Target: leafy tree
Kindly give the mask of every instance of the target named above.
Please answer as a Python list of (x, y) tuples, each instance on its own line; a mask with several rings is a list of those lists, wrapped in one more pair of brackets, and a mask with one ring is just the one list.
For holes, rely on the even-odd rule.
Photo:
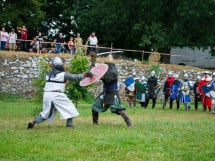
[(29, 37), (35, 36), (38, 29), (40, 25), (40, 21), (44, 18), (45, 14), (45, 12), (40, 9), (42, 2), (41, 0), (32, 0), (28, 1), (22, 0), (17, 1), (15, 0), (0, 0), (0, 8), (1, 12), (0, 23), (1, 24), (6, 27), (7, 31), (8, 30), (12, 28), (16, 28), (18, 26), (26, 25), (29, 31)]

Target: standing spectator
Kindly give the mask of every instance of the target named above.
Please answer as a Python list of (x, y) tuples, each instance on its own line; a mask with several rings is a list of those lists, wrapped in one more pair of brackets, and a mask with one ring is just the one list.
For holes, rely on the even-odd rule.
[(36, 46), (37, 42), (37, 37), (34, 37), (32, 41), (30, 43), (30, 47), (29, 51), (32, 52), (36, 52), (37, 50)]
[(198, 89), (201, 97), (203, 109), (205, 111), (206, 111), (208, 107), (209, 111), (211, 111), (212, 103), (210, 97), (209, 97), (206, 95), (205, 94), (201, 87), (204, 85), (208, 84), (212, 79), (209, 75), (209, 73), (210, 72), (206, 71), (202, 74), (204, 74), (203, 78), (201, 79), (198, 85)]
[(22, 26), (22, 29), (21, 27), (17, 27), (17, 29), (20, 34), (20, 40), (21, 42), (20, 47), (21, 51), (27, 51), (27, 45), (28, 35), (28, 31), (26, 27), (27, 26)]
[(194, 84), (193, 88), (194, 98), (195, 110), (198, 110), (198, 102), (201, 101), (201, 97), (198, 89), (199, 80), (200, 82), (201, 78), (198, 74), (196, 80), (196, 82)]
[(155, 91), (157, 87), (157, 78), (155, 76), (155, 72), (153, 71), (152, 70), (151, 75), (148, 79), (147, 83), (148, 97), (146, 101), (146, 107), (148, 106), (149, 100), (150, 99), (152, 99), (152, 109), (156, 108), (155, 107), (156, 102), (156, 98), (157, 100)]
[(15, 33), (15, 29), (13, 29), (12, 29), (10, 34), (9, 32), (9, 51), (15, 51), (16, 47), (17, 34)]
[(41, 32), (38, 32), (38, 35), (36, 37), (36, 49), (38, 54), (41, 54), (42, 48), (43, 38)]
[(170, 96), (170, 109), (174, 108), (173, 107), (173, 102), (175, 99), (176, 103), (176, 107), (178, 111), (179, 107), (179, 92), (181, 84), (181, 81), (179, 79), (179, 75), (177, 74), (174, 75), (174, 80), (171, 87)]
[(5, 27), (2, 27), (2, 31), (0, 33), (1, 49), (1, 50), (5, 50), (7, 45), (8, 40), (8, 36), (9, 38), (7, 31), (6, 33)]
[(92, 32), (90, 36), (89, 36), (87, 41), (89, 46), (89, 52), (95, 52), (96, 54), (96, 49), (98, 46), (98, 40), (96, 36), (95, 32)]
[(98, 46), (98, 40), (95, 34), (95, 32), (92, 32), (90, 36), (88, 38), (87, 43), (89, 46), (88, 50), (89, 48), (89, 52), (91, 63), (91, 67), (95, 66), (96, 58), (96, 49)]
[(167, 104), (168, 99), (170, 96), (172, 84), (174, 80), (174, 78), (171, 72), (170, 73), (169, 71), (168, 76), (165, 81), (163, 90), (164, 96), (163, 110), (166, 106), (166, 102)]
[(70, 37), (70, 39), (68, 43), (68, 45), (69, 53), (72, 54), (74, 53), (74, 46), (73, 37)]
[(65, 39), (62, 33), (59, 33), (59, 35), (54, 41), (55, 44), (56, 42), (56, 53), (59, 54), (60, 54), (64, 47), (65, 41)]
[(75, 54), (80, 53), (84, 52), (83, 51), (83, 40), (80, 36), (80, 33), (77, 33), (77, 36), (74, 41), (75, 47)]

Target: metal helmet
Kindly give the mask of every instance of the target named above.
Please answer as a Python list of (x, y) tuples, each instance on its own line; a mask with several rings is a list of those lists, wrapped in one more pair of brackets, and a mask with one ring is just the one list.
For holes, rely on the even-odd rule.
[(215, 78), (215, 72), (213, 72), (212, 77)]
[(151, 76), (155, 76), (155, 71), (153, 71), (155, 70), (151, 71)]
[(172, 77), (172, 72), (170, 70), (168, 73), (168, 77)]
[(188, 74), (186, 72), (184, 75), (184, 79), (188, 79)]
[(61, 58), (59, 57), (55, 57), (52, 62), (53, 64), (53, 66), (63, 66), (63, 62)]
[(146, 79), (145, 76), (142, 76), (141, 79), (143, 81)]
[(174, 76), (175, 79), (178, 79), (179, 77), (180, 76), (176, 73)]

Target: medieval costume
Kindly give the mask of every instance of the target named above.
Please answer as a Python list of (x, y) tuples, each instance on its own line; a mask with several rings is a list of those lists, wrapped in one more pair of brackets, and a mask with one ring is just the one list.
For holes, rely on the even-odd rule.
[(139, 103), (140, 103), (141, 107), (146, 108), (146, 102), (145, 104), (146, 100), (145, 96), (146, 88), (146, 83), (141, 83), (138, 78), (135, 78), (135, 88), (136, 98)]
[(108, 64), (108, 70), (102, 78), (101, 80), (103, 81), (103, 90), (92, 105), (91, 107), (92, 109), (93, 124), (98, 124), (99, 112), (105, 112), (109, 107), (111, 112), (122, 116), (128, 127), (132, 127), (132, 123), (125, 110), (127, 110), (121, 104), (118, 90), (118, 72), (116, 68), (115, 64), (109, 63), (105, 63)]
[(198, 89), (201, 97), (203, 109), (205, 112), (208, 107), (209, 111), (211, 111), (212, 104), (211, 99), (211, 98), (206, 95), (205, 94), (203, 90), (202, 89), (203, 86), (208, 84), (212, 79), (208, 74), (210, 73), (206, 71), (206, 72), (203, 73), (204, 75), (202, 79), (200, 81), (198, 85)]
[(190, 108), (190, 104), (191, 100), (190, 96), (190, 92), (192, 89), (192, 87), (190, 81), (188, 80), (188, 76), (186, 73), (184, 76), (184, 81), (181, 82), (180, 92), (180, 96), (178, 97), (180, 97), (180, 101), (185, 104), (185, 110), (189, 110)]
[(147, 87), (148, 95), (146, 101), (146, 107), (148, 106), (149, 100), (150, 99), (152, 99), (152, 108), (155, 108), (156, 101), (157, 97), (156, 99), (156, 93), (155, 93), (157, 86), (157, 78), (155, 76), (155, 72), (153, 71), (152, 70), (151, 75), (148, 79), (147, 83)]
[(166, 106), (167, 101), (170, 96), (171, 91), (171, 87), (174, 80), (174, 76), (173, 78), (171, 71), (170, 73), (169, 71), (168, 76), (165, 81), (163, 91), (164, 95), (164, 99), (163, 108), (167, 107)]
[(199, 109), (198, 108), (198, 102), (201, 101), (201, 97), (198, 89), (198, 85), (200, 80), (201, 79), (199, 75), (198, 75), (196, 79), (196, 81), (193, 86), (194, 100), (194, 102), (195, 110)]
[(174, 77), (174, 80), (171, 87), (170, 96), (170, 109), (172, 109), (173, 105), (173, 101), (176, 100), (176, 108), (179, 109), (179, 90), (181, 83), (180, 79), (179, 81), (178, 79), (178, 75), (177, 73)]
[(66, 127), (72, 127), (73, 125), (73, 118), (79, 116), (79, 113), (72, 102), (67, 96), (64, 92), (65, 90), (65, 83), (70, 80), (78, 80), (82, 79), (87, 76), (88, 77), (92, 77), (92, 73), (88, 72), (84, 74), (72, 74), (65, 72), (63, 65), (63, 63), (60, 57), (55, 57), (53, 61), (53, 65), (52, 69), (46, 76), (46, 83), (44, 88), (43, 101), (43, 109), (41, 113), (35, 117), (33, 121), (28, 123), (28, 129), (29, 129), (33, 128), (36, 123), (38, 124), (45, 121), (46, 120), (53, 123), (55, 115), (57, 111), (60, 113), (60, 117), (61, 119), (65, 119), (67, 120), (66, 125)]

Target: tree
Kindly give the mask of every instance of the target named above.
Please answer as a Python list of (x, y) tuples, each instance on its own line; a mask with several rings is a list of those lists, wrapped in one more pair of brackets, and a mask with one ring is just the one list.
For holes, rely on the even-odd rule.
[(44, 18), (45, 14), (45, 12), (40, 9), (40, 8), (42, 4), (41, 0), (33, 0), (29, 1), (21, 0), (18, 1), (14, 0), (1, 0), (1, 5), (0, 7), (2, 11), (1, 14), (0, 20), (0, 24), (1, 24), (6, 27), (7, 31), (8, 30), (12, 28), (16, 28), (18, 26), (26, 25), (29, 31), (29, 37), (32, 37), (32, 35), (36, 35), (36, 31), (37, 32), (40, 25), (40, 21)]

